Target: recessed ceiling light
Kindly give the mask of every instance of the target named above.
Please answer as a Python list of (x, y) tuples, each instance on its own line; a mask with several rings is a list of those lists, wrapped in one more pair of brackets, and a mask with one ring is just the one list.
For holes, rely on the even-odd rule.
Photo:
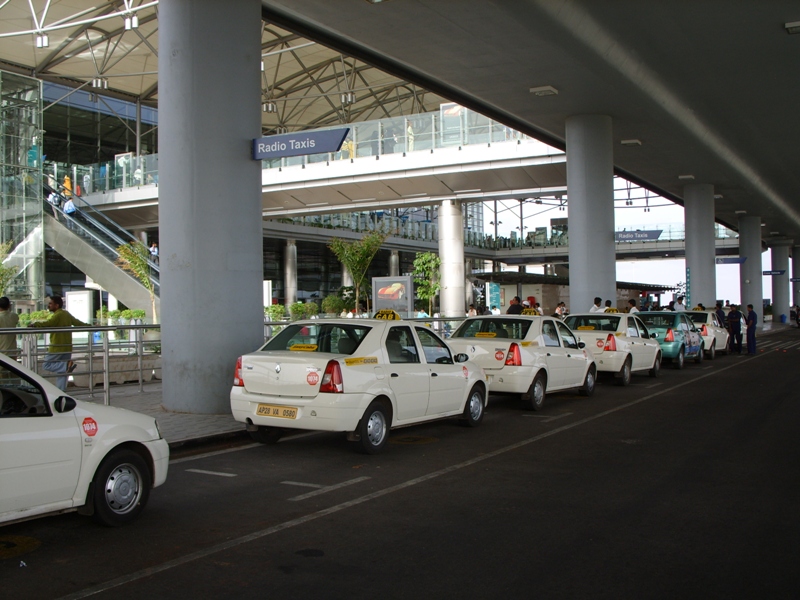
[(378, 4), (388, 0), (366, 0), (368, 3), (373, 4)]
[(678, 178), (680, 180), (694, 180), (696, 176), (689, 174), (685, 175), (679, 175)]
[(311, 203), (306, 205), (307, 207), (320, 206), (328, 205), (328, 202), (321, 202), (319, 203)]
[(479, 192), (482, 190), (480, 189), (466, 189), (462, 190), (454, 190), (454, 193), (459, 194), (474, 193)]
[(723, 199), (723, 195), (721, 194), (716, 194), (712, 197), (715, 199)]
[(777, 231), (770, 231), (769, 234), (772, 235), (778, 235), (781, 233)]
[(540, 97), (545, 96), (558, 95), (558, 90), (552, 86), (548, 85), (546, 86), (533, 87), (529, 89), (529, 92), (535, 95)]
[(641, 140), (637, 139), (625, 139), (627, 140), (622, 140), (621, 139), (620, 144), (624, 146), (641, 146), (642, 144)]
[(745, 210), (737, 210), (736, 209), (735, 214), (739, 215), (743, 215), (747, 213), (747, 211)]
[(800, 33), (800, 21), (785, 23), (785, 28), (788, 34), (796, 34)]

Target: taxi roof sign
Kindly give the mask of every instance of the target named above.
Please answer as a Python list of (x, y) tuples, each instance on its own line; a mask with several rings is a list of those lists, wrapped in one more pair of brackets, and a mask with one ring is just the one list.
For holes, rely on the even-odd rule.
[(533, 308), (526, 308), (522, 310), (521, 314), (525, 316), (541, 316), (537, 309)]
[(374, 319), (389, 320), (402, 320), (401, 315), (397, 312), (391, 309), (381, 309), (375, 313), (373, 317)]

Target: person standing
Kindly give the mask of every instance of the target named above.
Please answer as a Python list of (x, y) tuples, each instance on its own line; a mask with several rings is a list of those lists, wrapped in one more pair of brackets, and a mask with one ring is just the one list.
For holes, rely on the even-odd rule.
[[(0, 298), (0, 328), (16, 328), (19, 320), (18, 315), (11, 310), (10, 299), (4, 296)], [(15, 334), (0, 335), (0, 352), (1, 352), (13, 357), (16, 355), (17, 347), (17, 342)]]
[(686, 308), (683, 302), (685, 297), (683, 296), (678, 296), (676, 301), (674, 305), (674, 311), (686, 311)]
[(593, 306), (588, 311), (592, 313), (597, 312), (604, 312), (605, 309), (601, 306), (602, 302), (602, 298), (598, 297), (595, 297)]
[(521, 314), (523, 309), (519, 296), (514, 296), (511, 300), (508, 308), (505, 314)]
[(743, 316), (736, 305), (733, 304), (730, 311), (727, 316), (728, 327), (730, 334), (730, 348), (732, 353), (735, 350), (737, 354), (741, 354), (742, 348), (742, 336), (741, 323)]
[(636, 300), (634, 299), (629, 299), (628, 304), (629, 304), (629, 308), (628, 312), (631, 313), (635, 313), (639, 312), (638, 308), (636, 306)]
[(473, 317), (477, 316), (477, 312), (474, 304), (470, 304), (468, 308), (468, 311), (466, 315), (468, 317)]
[(756, 355), (756, 326), (758, 322), (758, 317), (754, 310), (752, 304), (748, 304), (747, 307), (746, 323), (747, 331), (746, 329), (747, 347), (748, 355)]
[[(67, 385), (67, 372), (72, 352), (72, 333), (68, 331), (50, 333), (50, 341), (43, 365), (44, 369), (59, 374), (56, 380), (56, 385), (61, 391), (66, 391)], [(30, 324), (30, 327), (36, 328), (55, 327), (90, 326), (81, 321), (63, 309), (63, 298), (57, 295), (49, 297), (48, 310), (53, 313), (50, 318), (45, 321)]]
[(71, 198), (73, 194), (71, 178), (67, 175), (65, 175), (63, 181), (62, 185), (63, 189), (63, 194), (67, 199)]
[(722, 307), (722, 303), (717, 301), (716, 306), (715, 313), (719, 321), (720, 325), (726, 326), (726, 316), (724, 311)]
[(152, 262), (157, 265), (159, 264), (159, 256), (158, 247), (157, 243), (153, 242), (149, 250), (150, 251), (151, 259)]
[(491, 308), (491, 314), (493, 315), (497, 315), (501, 314), (500, 310), (499, 309), (496, 305), (492, 305)]
[(606, 300), (604, 305), (603, 312), (613, 312), (617, 310), (612, 307), (612, 301), (610, 300)]

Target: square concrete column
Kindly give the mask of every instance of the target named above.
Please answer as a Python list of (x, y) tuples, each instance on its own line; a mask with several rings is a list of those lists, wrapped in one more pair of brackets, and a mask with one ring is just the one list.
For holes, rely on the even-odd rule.
[(465, 313), (465, 273), (463, 231), (463, 219), (461, 203), (456, 200), (443, 200), (439, 208), (438, 215), (438, 232), (441, 280), (440, 297), (440, 314), (444, 317), (462, 317)]
[(714, 307), (716, 299), (715, 232), (714, 221), (714, 187), (708, 184), (692, 184), (684, 187), (685, 231), (685, 259), (687, 274), (687, 292), (686, 304), (689, 309), (700, 303), (707, 307)]
[(739, 255), (746, 260), (740, 264), (740, 294), (742, 307), (752, 304), (756, 313), (760, 316), (759, 322), (763, 322), (763, 308), (761, 227), (760, 216), (741, 216), (738, 221), (739, 237)]
[(221, 2), (214, 0), (170, 0), (159, 5), (159, 195), (162, 338), (163, 403), (167, 409), (195, 413), (230, 413), (229, 395), (237, 357), (263, 345), (263, 271), (260, 161), (252, 160), (252, 140), (261, 136), (260, 103), (261, 4), (256, 0)]
[(612, 122), (611, 117), (600, 115), (582, 115), (569, 117), (566, 122), (567, 179), (569, 230), (570, 308), (574, 312), (588, 311), (595, 296), (616, 301), (616, 265), (614, 229), (613, 155)]
[(790, 292), (789, 253), (790, 249), (793, 245), (793, 240), (771, 240), (769, 244), (771, 252), (771, 271), (783, 271), (783, 275), (772, 275), (772, 313), (774, 322), (780, 322), (781, 315), (785, 315), (788, 322), (790, 315)]
[(284, 249), (284, 299), (287, 310), (289, 306), (297, 301), (297, 250), (296, 241), (292, 239), (287, 239)]

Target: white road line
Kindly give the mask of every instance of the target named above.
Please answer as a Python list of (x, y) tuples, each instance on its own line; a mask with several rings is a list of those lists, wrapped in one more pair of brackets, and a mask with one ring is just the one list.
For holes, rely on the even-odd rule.
[(657, 387), (663, 384), (661, 383), (655, 383), (650, 385), (644, 386), (649, 389)]
[(738, 361), (733, 364), (683, 382), (641, 398), (586, 418), (573, 422), (499, 449), (384, 489), (263, 529), (177, 558), (158, 565), (134, 572), (63, 597), (59, 600), (78, 600), (146, 578), (171, 569), (265, 537), (342, 511), (443, 476), (515, 450), (639, 404), (671, 391), (692, 385), (698, 381), (733, 368), (739, 368), (743, 361)]
[(539, 418), (543, 419), (542, 423), (546, 423), (574, 414), (571, 412), (566, 413), (562, 413), (557, 415), (540, 415), (525, 413), (521, 416), (526, 417)]
[(194, 473), (210, 475), (224, 477), (236, 477), (237, 475), (235, 474), (219, 472), (210, 471), (198, 469), (186, 469), (186, 472), (190, 472)]
[(371, 478), (367, 476), (364, 476), (330, 486), (323, 487), (315, 491), (288, 499), (290, 501), (298, 501), (319, 495), (364, 481)]
[(242, 446), (209, 452), (178, 459), (170, 460), (170, 464), (178, 464), (210, 457), (213, 456), (225, 454), (262, 446), (262, 444), (254, 443)]
[(793, 343), (786, 347), (789, 349), (795, 348), (796, 347), (800, 345), (800, 341)]
[(315, 488), (322, 488), (326, 486), (318, 484), (307, 483), (290, 481), (282, 481), (281, 484), (297, 486)]

